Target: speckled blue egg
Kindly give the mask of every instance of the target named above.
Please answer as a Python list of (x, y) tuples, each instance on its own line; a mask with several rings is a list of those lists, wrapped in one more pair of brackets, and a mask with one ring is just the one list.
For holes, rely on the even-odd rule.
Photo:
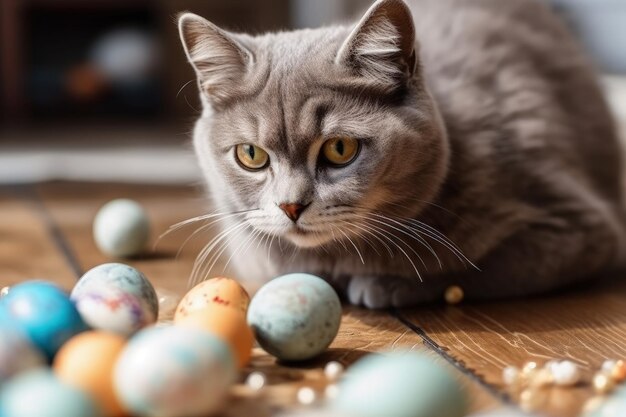
[(48, 360), (52, 360), (57, 351), (63, 343), (75, 335), (89, 328), (81, 317), (74, 303), (62, 289), (51, 283), (40, 281), (31, 281), (13, 286), (8, 294), (0, 300), (0, 323), (6, 321), (14, 325), (27, 336), (34, 345), (45, 354)]
[(140, 329), (157, 321), (159, 307), (156, 292), (151, 284), (141, 272), (128, 265), (117, 263), (108, 263), (94, 267), (82, 276), (72, 291), (71, 296), (84, 320), (93, 328), (117, 333), (127, 337)]
[(135, 414), (151, 417), (174, 417), (208, 415), (218, 410), (223, 403), (229, 388), (236, 378), (235, 357), (226, 344), (210, 333), (185, 327), (165, 326), (146, 329), (138, 333), (130, 342), (119, 358), (114, 370), (114, 387), (119, 399), (126, 409)]
[(39, 350), (35, 348), (27, 336), (9, 323), (0, 323), (0, 386), (11, 377), (21, 372), (34, 368), (46, 365), (46, 359)]
[(251, 301), (248, 312), (248, 322), (254, 332), (258, 342), (267, 352), (284, 361), (298, 361), (310, 359), (320, 354), (329, 346), (336, 336), (340, 325), (342, 312), (340, 300), (331, 286), (322, 279), (313, 275), (301, 273), (295, 273), (279, 277), (269, 282), (260, 289)]
[(363, 417), (460, 417), (466, 416), (468, 401), (457, 380), (444, 368), (434, 362), (432, 358), (415, 352), (394, 352), (396, 353), (370, 355), (360, 360), (349, 369), (339, 387), (338, 394), (332, 404), (333, 409), (352, 415)]
[(597, 408), (592, 409), (588, 413), (584, 414), (584, 417), (621, 417), (626, 416), (626, 388), (619, 386), (611, 395), (606, 398), (606, 400), (599, 404)]
[(94, 220), (93, 229), (94, 239), (99, 249), (105, 254), (116, 257), (128, 257), (140, 254), (147, 242), (149, 237), (149, 222), (145, 211), (140, 204), (132, 200), (126, 199), (117, 199), (111, 201), (103, 206), (98, 212)]
[(12, 417), (96, 417), (102, 416), (92, 400), (84, 393), (59, 381), (49, 370), (37, 370), (24, 373), (11, 380), (0, 392), (0, 414)]

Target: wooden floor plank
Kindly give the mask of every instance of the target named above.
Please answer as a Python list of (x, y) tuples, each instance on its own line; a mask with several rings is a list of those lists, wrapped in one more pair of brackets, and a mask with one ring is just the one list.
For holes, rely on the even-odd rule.
[(75, 280), (75, 276), (66, 259), (54, 240), (50, 233), (50, 227), (43, 211), (27, 185), (18, 187), (0, 187), (0, 287), (8, 286), (25, 280), (37, 278), (56, 282), (66, 288), (71, 288)]
[[(255, 352), (252, 365), (243, 376), (253, 369), (268, 373), (270, 386), (265, 390), (260, 399), (252, 395), (242, 383), (233, 390), (234, 399), (224, 416), (237, 417), (253, 415), (261, 417), (273, 415), (274, 411), (293, 405), (298, 388), (306, 384), (319, 389), (325, 384), (322, 370), (325, 362), (335, 359), (347, 365), (367, 353), (391, 349), (418, 349), (430, 355), (436, 360), (446, 363), (444, 359), (426, 346), (420, 336), (387, 312), (372, 312), (349, 308), (345, 312), (340, 333), (328, 353), (315, 362), (300, 367), (287, 367), (276, 363), (274, 359), (259, 350)], [(119, 185), (105, 185), (56, 183), (38, 186), (38, 191), (42, 201), (67, 241), (81, 268), (85, 270), (98, 264), (113, 261), (98, 251), (91, 236), (91, 223), (98, 209), (109, 200), (115, 198), (131, 198), (140, 202), (148, 211), (154, 232), (153, 239), (173, 223), (207, 212), (206, 204), (195, 189), (189, 188)], [(187, 280), (196, 254), (208, 235), (193, 244), (176, 260), (175, 255), (181, 244), (193, 229), (167, 237), (160, 242), (157, 253), (130, 260), (123, 261), (143, 270), (160, 292), (167, 291), (176, 297), (182, 295), (187, 289)], [(495, 407), (500, 404), (498, 400), (468, 376), (450, 366), (451, 370), (467, 389), (472, 400), (472, 411)]]
[[(528, 361), (535, 361), (541, 364), (553, 359), (569, 359), (578, 364), (584, 372), (584, 382), (573, 388), (554, 388), (541, 391), (540, 400), (536, 405), (542, 412), (559, 417), (578, 416), (586, 401), (594, 395), (590, 383), (593, 373), (597, 371), (605, 359), (626, 359), (626, 284), (619, 274), (615, 278), (594, 287), (587, 287), (561, 294), (537, 298), (452, 307), (424, 308), (399, 312), (399, 316), (425, 332), (432, 341), (481, 377), (488, 383), (503, 389), (502, 370), (507, 365), (521, 366)], [(514, 393), (514, 399), (519, 401), (518, 393)]]

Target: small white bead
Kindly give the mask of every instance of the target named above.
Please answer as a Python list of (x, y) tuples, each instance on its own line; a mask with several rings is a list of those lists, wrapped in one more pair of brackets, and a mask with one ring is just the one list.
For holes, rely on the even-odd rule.
[(607, 360), (603, 362), (601, 369), (602, 373), (603, 372), (611, 374), (613, 370), (617, 364), (617, 361), (615, 360)]
[(338, 385), (334, 384), (329, 384), (325, 389), (325, 395), (326, 399), (331, 400), (335, 399), (338, 395), (339, 391), (339, 389)]
[(458, 286), (454, 285), (447, 288), (444, 295), (444, 298), (447, 303), (451, 305), (455, 305), (461, 303), (464, 298), (464, 292), (462, 288)]
[(581, 377), (579, 367), (574, 363), (570, 361), (565, 360), (565, 361), (560, 362), (552, 367), (551, 371), (554, 378), (554, 384), (561, 386), (571, 386), (577, 384), (580, 380)]
[(324, 369), (324, 373), (326, 377), (329, 381), (334, 381), (338, 380), (341, 376), (344, 370), (344, 366), (339, 362), (335, 361), (332, 361), (327, 363)]
[(4, 297), (4, 296), (8, 295), (9, 291), (10, 291), (10, 287), (6, 286), (8, 287), (2, 287), (4, 288), (0, 289), (0, 298)]
[(516, 383), (519, 379), (521, 373), (520, 369), (514, 366), (508, 366), (503, 369), (502, 376), (503, 380), (506, 385), (512, 385)]
[(297, 395), (298, 402), (303, 405), (309, 405), (313, 404), (316, 400), (317, 395), (313, 389), (309, 387), (303, 387), (298, 390)]
[(251, 389), (255, 391), (259, 391), (265, 386), (266, 382), (266, 377), (264, 373), (258, 372), (253, 372), (249, 374), (246, 380), (246, 385)]

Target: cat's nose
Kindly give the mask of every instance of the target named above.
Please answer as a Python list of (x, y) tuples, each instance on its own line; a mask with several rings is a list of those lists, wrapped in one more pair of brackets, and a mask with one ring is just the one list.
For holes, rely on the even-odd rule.
[(309, 206), (309, 204), (291, 203), (279, 203), (279, 208), (283, 210), (286, 215), (294, 222), (296, 222), (300, 216), (303, 211)]

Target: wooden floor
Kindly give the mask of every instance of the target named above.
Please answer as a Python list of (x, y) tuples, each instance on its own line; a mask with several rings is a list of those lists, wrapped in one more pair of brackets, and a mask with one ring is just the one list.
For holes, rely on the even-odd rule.
[[(425, 352), (448, 367), (468, 390), (474, 411), (519, 404), (519, 393), (508, 392), (502, 381), (502, 368), (510, 364), (521, 366), (525, 362), (567, 358), (579, 364), (584, 369), (584, 382), (573, 388), (552, 388), (542, 391), (535, 406), (542, 415), (565, 417), (578, 416), (584, 404), (592, 395), (589, 380), (606, 358), (626, 358), (626, 284), (616, 276), (594, 286), (536, 299), (458, 306), (435, 306), (403, 311), (374, 312), (346, 307), (339, 335), (329, 351), (321, 358), (305, 365), (290, 367), (281, 366), (257, 348), (252, 365), (243, 374), (259, 369), (268, 375), (269, 387), (255, 398), (242, 383), (234, 388), (232, 400), (223, 416), (233, 417), (254, 415), (259, 417), (270, 416), (277, 410), (294, 406), (297, 389), (307, 385), (322, 391), (325, 385), (322, 368), (327, 361), (334, 359), (348, 365), (367, 353), (383, 350), (411, 348)], [(136, 199), (148, 209), (155, 238), (172, 224), (207, 211), (207, 205), (199, 191), (191, 188), (63, 183), (0, 188), (0, 287), (33, 278), (43, 278), (55, 281), (69, 289), (80, 275), (91, 267), (111, 260), (99, 252), (92, 241), (91, 224), (97, 209), (110, 199), (125, 197)], [(193, 232), (193, 228), (171, 234), (161, 239), (155, 251), (143, 257), (128, 262), (143, 271), (162, 294), (174, 299), (185, 292), (194, 257), (208, 235), (199, 235), (176, 257), (181, 244)]]

